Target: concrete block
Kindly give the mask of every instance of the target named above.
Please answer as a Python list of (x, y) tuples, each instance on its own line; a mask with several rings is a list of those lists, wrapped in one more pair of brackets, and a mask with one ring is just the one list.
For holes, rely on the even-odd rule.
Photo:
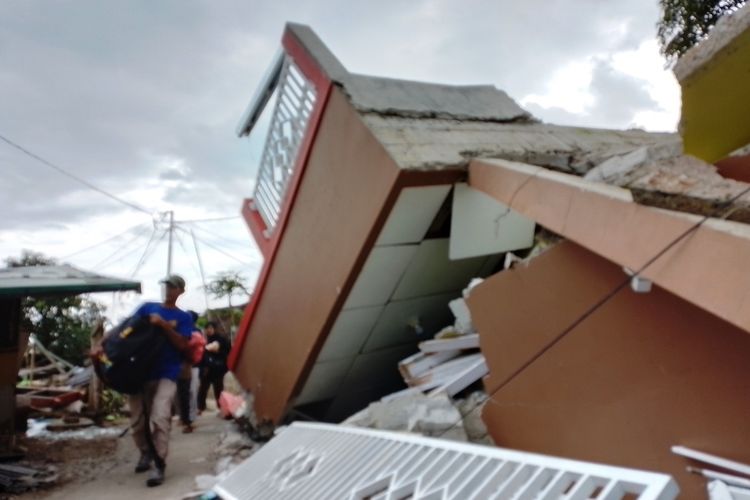
[(471, 320), (471, 314), (465, 301), (462, 297), (449, 302), (448, 305), (456, 320), (454, 326), (457, 331), (462, 334), (468, 334), (473, 332), (474, 330)]

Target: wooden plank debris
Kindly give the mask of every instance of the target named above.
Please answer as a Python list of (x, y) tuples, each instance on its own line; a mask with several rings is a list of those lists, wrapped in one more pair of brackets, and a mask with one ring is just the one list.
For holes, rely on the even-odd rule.
[(688, 458), (713, 465), (725, 469), (734, 471), (746, 475), (750, 475), (750, 465), (723, 458), (696, 450), (682, 446), (673, 446), (671, 449), (673, 453)]
[(479, 333), (464, 335), (446, 339), (439, 339), (424, 341), (419, 344), (419, 348), (422, 352), (429, 353), (455, 350), (458, 349), (468, 349), (479, 348)]
[(478, 354), (479, 357), (473, 361), (470, 365), (458, 374), (451, 378), (444, 384), (430, 392), (430, 396), (436, 395), (443, 392), (452, 397), (488, 373), (488, 369), (484, 357), (480, 354)]
[(399, 362), (399, 370), (405, 380), (416, 378), (423, 374), (432, 368), (460, 355), (462, 351), (456, 350), (452, 350), (429, 354), (419, 352)]

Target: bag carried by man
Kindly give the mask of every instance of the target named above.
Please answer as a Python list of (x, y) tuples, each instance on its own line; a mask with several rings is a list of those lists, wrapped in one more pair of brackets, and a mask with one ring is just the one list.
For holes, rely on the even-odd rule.
[(104, 384), (121, 393), (128, 394), (136, 394), (141, 392), (153, 367), (157, 361), (162, 346), (167, 340), (157, 327), (151, 324), (148, 317), (131, 317), (106, 334), (102, 343), (102, 349), (94, 358), (94, 369)]

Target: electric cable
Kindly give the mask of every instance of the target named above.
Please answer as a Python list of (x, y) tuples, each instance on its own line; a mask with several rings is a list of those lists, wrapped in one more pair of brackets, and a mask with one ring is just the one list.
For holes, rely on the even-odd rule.
[(117, 262), (126, 256), (131, 254), (133, 252), (126, 252), (116, 259), (114, 257), (130, 248), (133, 243), (139, 238), (143, 236), (148, 231), (149, 227), (144, 225), (144, 227), (140, 230), (129, 240), (124, 244), (119, 246), (111, 253), (103, 259), (98, 262), (93, 266), (92, 265), (93, 270), (97, 271), (108, 266), (113, 262)]
[[(134, 278), (143, 266), (153, 254), (158, 246), (164, 239), (169, 232), (169, 230), (164, 230), (158, 240), (154, 241), (153, 237), (157, 232), (156, 228), (152, 234), (152, 238), (149, 242), (135, 267), (130, 276)], [(152, 247), (151, 243), (154, 243)]]
[(193, 262), (191, 257), (182, 240), (181, 236), (177, 233), (174, 234), (177, 240), (178, 244), (187, 258), (189, 264), (192, 268), (195, 273), (199, 275), (201, 274), (200, 272)]
[(0, 135), (0, 140), (30, 157), (55, 170), (61, 174), (66, 176), (107, 197), (119, 203), (141, 212), (151, 215), (152, 211), (112, 194), (80, 177), (73, 174), (25, 148), (1, 134)]
[(176, 220), (173, 222), (178, 223), (187, 223), (206, 222), (223, 221), (237, 219), (241, 217), (238, 214), (233, 216), (229, 216), (210, 218), (200, 219), (196, 219)]
[(140, 226), (144, 225), (146, 223), (139, 223), (117, 234), (99, 242), (76, 251), (59, 258), (59, 260), (65, 260), (70, 258), (76, 255), (86, 252), (111, 241), (115, 240), (120, 237), (134, 230)]
[(228, 246), (237, 247), (235, 248), (240, 249), (246, 250), (250, 246), (246, 243), (244, 244), (238, 241), (232, 240), (225, 237), (217, 233), (204, 228), (194, 223), (190, 223), (191, 227), (201, 231), (212, 238), (219, 241)]
[[(244, 261), (233, 255), (225, 251), (218, 247), (211, 244), (200, 238), (196, 237), (194, 238), (203, 244), (216, 251), (244, 265), (251, 265), (251, 263)], [(191, 234), (184, 228), (176, 225), (176, 229), (177, 229), (186, 233)]]

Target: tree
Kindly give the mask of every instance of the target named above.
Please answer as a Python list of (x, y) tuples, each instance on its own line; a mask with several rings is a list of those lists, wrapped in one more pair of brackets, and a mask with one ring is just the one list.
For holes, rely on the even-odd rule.
[(710, 30), (722, 16), (735, 12), (745, 5), (746, 0), (660, 0), (662, 15), (657, 25), (662, 54), (666, 56), (669, 61), (673, 62), (701, 40), (705, 38)]
[[(103, 318), (104, 307), (95, 301), (79, 296), (66, 296), (64, 297), (27, 297), (22, 300), (22, 328), (35, 334), (38, 340), (51, 351), (66, 360), (77, 365), (82, 364), (90, 344), (90, 331), (97, 321)], [(6, 267), (55, 265), (56, 261), (41, 254), (24, 250), (20, 258), (6, 258)]]
[(225, 297), (228, 299), (228, 307), (232, 308), (231, 300), (232, 296), (240, 294), (250, 296), (245, 279), (239, 272), (223, 272), (216, 275), (216, 277), (206, 285), (206, 291), (216, 298), (221, 299)]
[(233, 336), (233, 328), (227, 328), (224, 322), (224, 316), (228, 315), (232, 327), (237, 325), (236, 316), (232, 308), (232, 297), (238, 295), (250, 296), (251, 292), (249, 291), (244, 277), (238, 272), (223, 272), (216, 275), (216, 277), (205, 286), (206, 291), (211, 295), (218, 299), (227, 298), (228, 302), (227, 315), (221, 314), (218, 319), (220, 320), (225, 331)]

